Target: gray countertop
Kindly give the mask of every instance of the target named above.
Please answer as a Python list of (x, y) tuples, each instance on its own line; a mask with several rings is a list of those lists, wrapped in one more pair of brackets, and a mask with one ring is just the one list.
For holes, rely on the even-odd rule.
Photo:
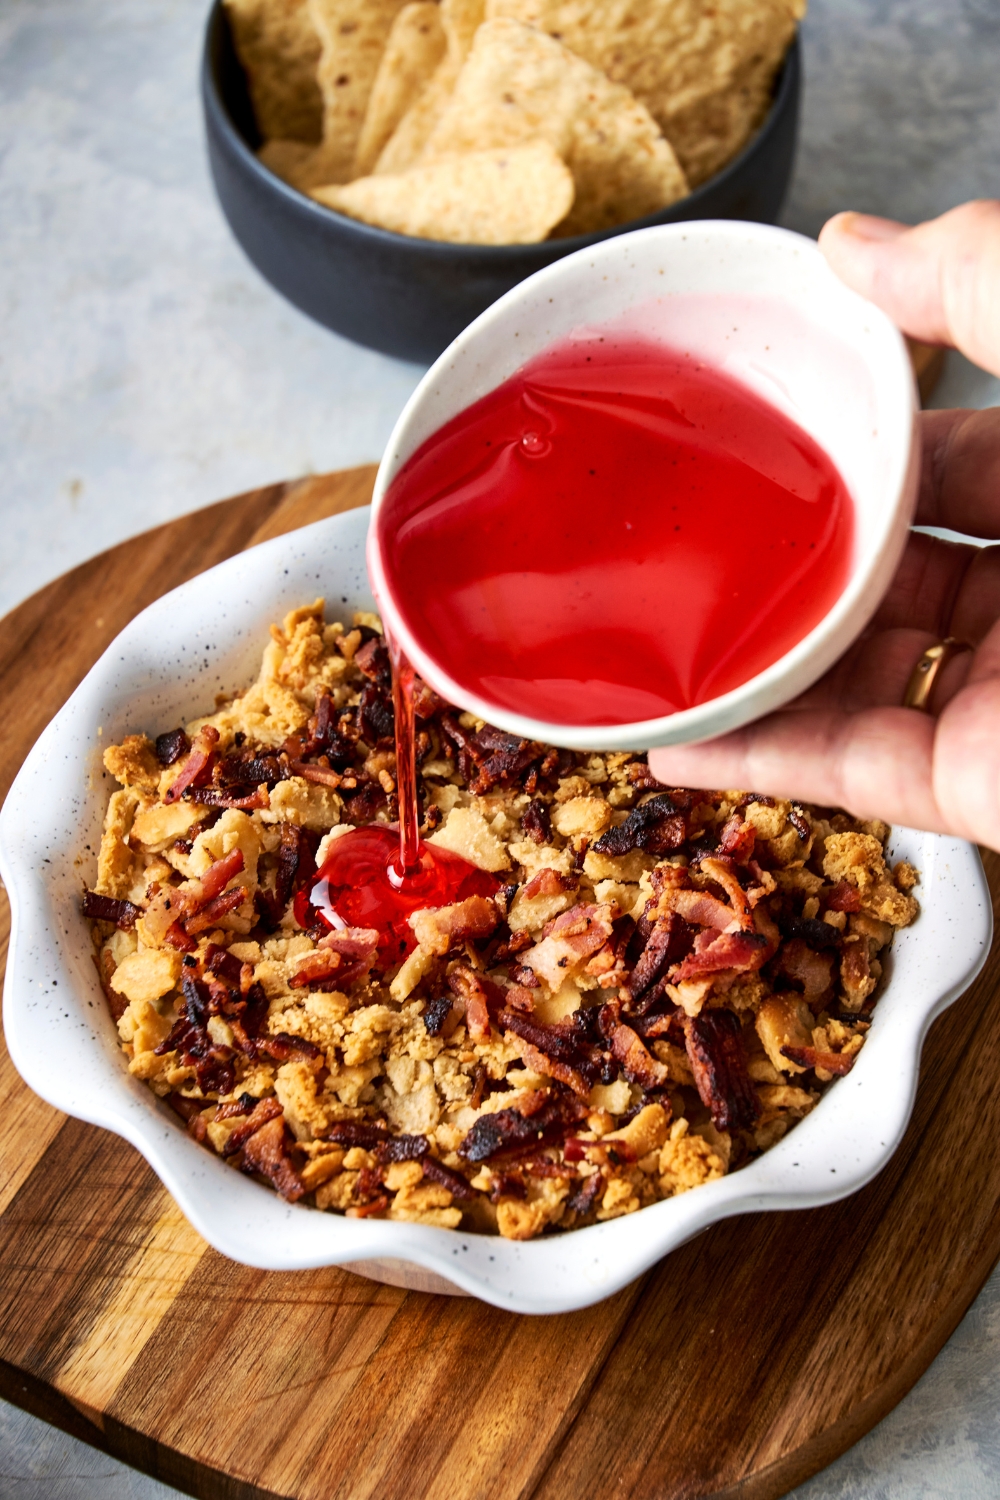
[[(205, 163), (196, 82), (205, 0), (0, 0), (0, 449), (3, 459), (0, 614), (70, 566), (131, 534), (240, 490), (275, 480), (376, 459), (421, 370), (340, 341), (285, 304), (256, 275), (231, 240), (212, 193)], [(801, 149), (784, 223), (814, 235), (829, 214), (848, 206), (916, 222), (967, 198), (1000, 194), (1000, 0), (813, 0), (804, 31), (806, 78)], [(995, 1274), (930, 1370), (890, 1416), (836, 1463), (795, 1492), (797, 1500), (975, 1500), (1000, 1496), (1000, 1272)], [(177, 1493), (0, 1402), (0, 1500), (160, 1500)], [(1000, 403), (1000, 384), (952, 355), (934, 405)]]

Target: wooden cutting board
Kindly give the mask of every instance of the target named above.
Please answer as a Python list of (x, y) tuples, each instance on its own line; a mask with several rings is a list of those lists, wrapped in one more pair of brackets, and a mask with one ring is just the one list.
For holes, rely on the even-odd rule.
[[(864, 1191), (836, 1206), (795, 1214), (750, 1216), (719, 1225), (606, 1303), (566, 1317), (527, 1319), (467, 1300), (397, 1290), (336, 1269), (270, 1275), (225, 1261), (189, 1227), (137, 1152), (117, 1138), (58, 1114), (31, 1094), (0, 1050), (0, 1395), (195, 1495), (220, 1499), (420, 1500), (582, 1500), (614, 1494), (637, 1500), (717, 1496), (776, 1497), (837, 1456), (888, 1411), (915, 1381), (953, 1330), (1000, 1254), (1000, 953), (980, 979), (930, 1032), (914, 1119), (890, 1167)], [(373, 468), (253, 491), (118, 546), (39, 592), (0, 623), (0, 796), (40, 731), (106, 645), (137, 611), (163, 592), (244, 547), (368, 500)], [(993, 892), (1000, 896), (1000, 857), (988, 855)], [(1, 901), (0, 958), (5, 954), (9, 911)]]

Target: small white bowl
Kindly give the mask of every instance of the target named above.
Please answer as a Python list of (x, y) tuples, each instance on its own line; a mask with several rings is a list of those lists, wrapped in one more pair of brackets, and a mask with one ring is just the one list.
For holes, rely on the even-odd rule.
[(369, 574), (386, 624), (421, 675), (446, 698), (515, 734), (568, 747), (634, 749), (710, 738), (774, 710), (807, 688), (839, 658), (868, 622), (892, 578), (905, 542), (917, 495), (919, 454), (915, 384), (904, 341), (887, 317), (836, 279), (813, 241), (783, 229), (742, 222), (708, 221), (654, 227), (622, 235), (570, 255), (519, 284), (472, 323), (428, 371), (401, 414), (380, 467), (372, 505), (376, 519), (391, 481), (415, 450), (446, 422), (514, 374), (525, 362), (570, 333), (611, 324), (669, 343), (718, 366), (807, 431), (835, 462), (855, 502), (857, 536), (847, 588), (823, 620), (788, 653), (740, 687), (688, 710), (643, 722), (605, 726), (552, 724), (496, 707), (451, 679), (447, 663), (432, 660), (413, 637), (390, 595), (373, 525), (368, 548)]
[(523, 1313), (558, 1313), (582, 1307), (613, 1293), (695, 1234), (724, 1217), (751, 1211), (807, 1207), (831, 1201), (859, 1189), (885, 1165), (901, 1138), (913, 1104), (922, 1041), (930, 1022), (968, 986), (986, 959), (992, 930), (989, 895), (977, 852), (959, 841), (903, 830), (893, 834), (892, 857), (909, 859), (920, 869), (922, 914), (892, 945), (891, 975), (857, 1066), (786, 1139), (743, 1171), (622, 1219), (526, 1243), (402, 1223), (350, 1219), (287, 1203), (192, 1140), (170, 1108), (130, 1075), (92, 963), (90, 933), (79, 908), (82, 889), (91, 879), (110, 784), (101, 763), (102, 748), (130, 732), (163, 730), (213, 708), (215, 693), (236, 690), (255, 676), (269, 624), (300, 603), (325, 593), (330, 614), (373, 605), (363, 570), (368, 510), (357, 510), (274, 540), (222, 564), (167, 595), (138, 616), (108, 649), (33, 747), (0, 813), (0, 871), (12, 904), (12, 927), (4, 994), (4, 1025), (13, 1062), (30, 1086), (54, 1107), (119, 1134), (142, 1153), (197, 1230), (219, 1251), (246, 1264), (279, 1271), (340, 1264), (395, 1284), (468, 1293)]

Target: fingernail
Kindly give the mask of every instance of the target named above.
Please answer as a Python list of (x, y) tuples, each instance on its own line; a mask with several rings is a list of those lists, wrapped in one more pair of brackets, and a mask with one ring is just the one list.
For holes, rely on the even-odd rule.
[(864, 240), (883, 242), (893, 241), (905, 233), (908, 226), (893, 220), (853, 212), (841, 215), (841, 227), (843, 232)]

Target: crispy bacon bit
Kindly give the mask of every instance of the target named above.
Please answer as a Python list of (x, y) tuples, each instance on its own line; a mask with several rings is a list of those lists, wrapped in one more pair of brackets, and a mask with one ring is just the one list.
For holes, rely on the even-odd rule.
[(458, 1149), (458, 1154), (471, 1163), (485, 1161), (501, 1153), (529, 1150), (560, 1140), (587, 1111), (586, 1105), (565, 1095), (550, 1096), (541, 1090), (522, 1098), (519, 1108), (510, 1108), (479, 1117)]
[(409, 918), (409, 923), (420, 945), (431, 952), (442, 956), (465, 942), (488, 937), (499, 924), (500, 914), (494, 901), (488, 897), (474, 895), (452, 905), (417, 911)]
[(663, 784), (657, 781), (650, 769), (647, 761), (638, 761), (630, 764), (627, 769), (628, 780), (631, 786), (640, 791), (651, 790), (666, 790)]
[(755, 932), (722, 932), (704, 947), (700, 947), (697, 938), (694, 952), (669, 971), (671, 983), (679, 984), (685, 981), (699, 979), (725, 971), (747, 972), (757, 969), (764, 963), (769, 955), (770, 945), (767, 938)]
[(663, 793), (651, 798), (631, 811), (623, 823), (606, 831), (593, 845), (594, 851), (611, 856), (621, 856), (639, 848), (657, 855), (665, 855), (681, 847), (687, 836), (686, 820), (680, 813), (670, 795)]
[(738, 864), (744, 864), (753, 855), (756, 837), (756, 832), (752, 824), (745, 822), (741, 816), (733, 815), (721, 829), (718, 853), (730, 857)]
[(421, 1158), (425, 1178), (435, 1182), (451, 1191), (454, 1198), (462, 1200), (473, 1200), (476, 1195), (466, 1179), (459, 1173), (445, 1166), (435, 1158), (428, 1154)]
[(335, 1121), (327, 1131), (326, 1138), (331, 1141), (348, 1149), (356, 1146), (368, 1150), (373, 1149), (380, 1144), (391, 1140), (391, 1135), (384, 1125), (372, 1121)]
[(191, 952), (197, 948), (197, 942), (187, 934), (179, 921), (174, 921), (164, 934), (164, 943), (184, 952)]
[(205, 957), (205, 967), (208, 971), (225, 979), (231, 984), (240, 985), (242, 976), (242, 964), (234, 955), (211, 943), (206, 950)]
[(683, 1024), (688, 1058), (700, 1099), (711, 1111), (713, 1123), (718, 1130), (751, 1129), (761, 1113), (761, 1105), (748, 1073), (740, 1021), (731, 1011), (713, 1008), (695, 1017), (685, 1017)]
[(664, 1064), (653, 1058), (635, 1031), (623, 1022), (613, 1028), (610, 1040), (612, 1054), (620, 1064), (627, 1079), (647, 1090), (663, 1087), (669, 1080), (669, 1071)]
[(82, 906), (84, 916), (90, 919), (111, 922), (121, 930), (128, 930), (134, 927), (136, 921), (142, 914), (141, 908), (126, 900), (113, 899), (88, 890), (84, 894)]
[(243, 1148), (240, 1169), (250, 1175), (259, 1174), (267, 1178), (286, 1201), (295, 1202), (305, 1194), (306, 1189), (289, 1154), (290, 1139), (283, 1118), (276, 1116), (265, 1123), (250, 1136)]
[(828, 910), (856, 913), (861, 910), (861, 894), (858, 888), (845, 881), (841, 881), (835, 884), (823, 897), (823, 903)]
[(322, 1056), (321, 1049), (306, 1038), (284, 1032), (261, 1037), (256, 1043), (256, 1049), (259, 1054), (279, 1063), (283, 1063), (297, 1056), (314, 1059)]
[(524, 955), (523, 963), (554, 990), (558, 990), (564, 978), (592, 957), (612, 937), (615, 908), (607, 904), (599, 906), (580, 904), (558, 916), (544, 927), (542, 939)]
[(163, 767), (167, 767), (173, 764), (183, 755), (187, 753), (190, 747), (190, 742), (183, 728), (178, 728), (172, 731), (165, 732), (157, 736), (155, 742), (155, 752), (158, 760)]
[(833, 949), (838, 947), (843, 936), (839, 929), (831, 924), (821, 920), (796, 917), (783, 917), (779, 914), (778, 921), (782, 934), (787, 938), (804, 940), (812, 949)]
[(566, 1208), (581, 1217), (592, 1211), (597, 1199), (605, 1187), (605, 1177), (598, 1171), (583, 1179), (576, 1191), (566, 1200)]
[(249, 1115), (259, 1102), (253, 1095), (245, 1092), (236, 1100), (218, 1104), (213, 1118), (217, 1123), (230, 1118), (236, 1118)]
[(545, 747), (537, 742), (522, 739), (485, 724), (470, 746), (479, 771), (470, 782), (470, 790), (477, 794), (484, 794), (498, 785), (510, 786), (518, 782), (526, 782), (526, 774), (541, 761), (545, 753)]
[(526, 1198), (527, 1190), (523, 1175), (520, 1170), (494, 1171), (489, 1192), (491, 1201), (496, 1204), (501, 1198), (510, 1197), (521, 1199)]
[[(232, 1130), (223, 1148), (222, 1154), (226, 1157), (235, 1155), (256, 1131), (269, 1121), (283, 1115), (282, 1105), (275, 1097), (267, 1097), (254, 1102), (252, 1109)], [(216, 1118), (220, 1119), (220, 1111), (216, 1110)], [(226, 1110), (232, 1106), (223, 1106)]]
[(388, 649), (382, 637), (374, 635), (363, 643), (354, 655), (354, 663), (366, 678), (383, 686), (388, 686), (391, 682), (391, 664)]
[(357, 724), (361, 735), (368, 744), (375, 745), (384, 740), (391, 740), (394, 734), (395, 721), (390, 688), (375, 682), (368, 682), (362, 690), (357, 710)]
[(605, 1058), (573, 1022), (548, 1025), (507, 1007), (497, 1015), (497, 1025), (517, 1039), (519, 1053), (529, 1066), (566, 1084), (580, 1097), (588, 1097), (591, 1085), (601, 1079), (605, 1071)]
[(427, 1138), (421, 1134), (402, 1134), (376, 1143), (375, 1152), (380, 1162), (384, 1164), (421, 1159), (426, 1156), (429, 1148)]
[(548, 867), (543, 867), (521, 888), (521, 899), (531, 899), (537, 896), (550, 896), (560, 894), (575, 887), (579, 883), (574, 877), (568, 876)]
[(673, 911), (691, 924), (714, 929), (722, 934), (739, 920), (731, 907), (706, 891), (673, 887), (666, 890), (658, 903), (662, 912)]
[(689, 951), (692, 939), (691, 928), (685, 920), (673, 912), (669, 912), (654, 923), (626, 985), (633, 1002), (640, 1000), (661, 977), (670, 965), (679, 961)]
[(521, 816), (520, 825), (525, 835), (539, 846), (549, 843), (552, 836), (549, 810), (546, 804), (539, 800), (532, 800)]
[(269, 807), (269, 800), (266, 788), (262, 787), (252, 791), (246, 792), (239, 788), (224, 790), (213, 788), (198, 789), (194, 800), (207, 806), (248, 811)]
[(429, 1001), (422, 1017), (427, 1033), (433, 1036), (440, 1035), (453, 1006), (453, 1002), (450, 996), (442, 996)]
[(169, 805), (177, 802), (188, 788), (203, 785), (209, 779), (216, 752), (215, 747), (220, 737), (219, 731), (212, 726), (205, 725), (197, 733), (191, 749), (178, 775), (164, 795), (163, 801)]
[(786, 1046), (781, 1047), (782, 1054), (801, 1066), (807, 1068), (819, 1068), (835, 1076), (843, 1076), (850, 1072), (859, 1053), (838, 1053), (817, 1049), (811, 1046)]
[(470, 1038), (474, 1041), (488, 1041), (490, 1037), (490, 1015), (502, 1013), (505, 999), (504, 991), (497, 985), (467, 966), (459, 965), (448, 974), (447, 983), (452, 992), (464, 1002), (466, 1023)]
[(378, 952), (379, 932), (375, 929), (349, 927), (332, 931), (322, 938), (316, 950), (302, 957), (297, 973), (290, 979), (291, 988), (339, 989), (367, 976), (373, 966)]
[(337, 790), (342, 784), (343, 778), (341, 773), (332, 768), (298, 760), (289, 760), (288, 767), (290, 773), (312, 783), (324, 785)]
[(241, 906), (250, 897), (247, 887), (240, 886), (225, 892), (211, 901), (195, 914), (184, 922), (184, 929), (188, 936), (192, 937), (217, 925), (221, 917)]
[(820, 953), (813, 950), (800, 938), (793, 938), (784, 943), (776, 960), (777, 972), (796, 983), (802, 986), (804, 999), (814, 1011), (818, 1010), (823, 1002), (831, 993), (833, 985), (833, 955), (828, 951)]
[(753, 924), (751, 905), (747, 895), (736, 875), (733, 863), (726, 857), (709, 857), (702, 858), (698, 866), (700, 873), (720, 885), (728, 897), (732, 910), (733, 918), (740, 926), (750, 929)]
[(788, 820), (792, 825), (802, 842), (807, 842), (812, 832), (807, 818), (802, 808), (796, 804), (792, 804), (788, 814)]

